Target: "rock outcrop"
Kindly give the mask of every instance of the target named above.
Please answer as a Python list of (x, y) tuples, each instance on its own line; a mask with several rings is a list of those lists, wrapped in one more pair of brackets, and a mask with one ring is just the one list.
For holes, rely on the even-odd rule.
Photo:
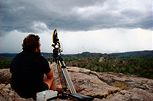
[(102, 72), (104, 73), (99, 73), (85, 69), (81, 68), (73, 67), (69, 67), (70, 74), (75, 85), (80, 87), (81, 91), (78, 91), (78, 92), (83, 94), (92, 96), (95, 98), (94, 101), (153, 101), (153, 80), (151, 79), (144, 78), (140, 77), (132, 76), (125, 75), (121, 73), (108, 73)]
[[(72, 79), (76, 89), (78, 93), (85, 95), (89, 95), (94, 97), (94, 101), (153, 101), (153, 81), (152, 79), (142, 78), (143, 77), (130, 76), (119, 73), (104, 73), (106, 72), (99, 73), (86, 69), (75, 67), (68, 67), (68, 70)], [(1, 69), (0, 72), (0, 101), (33, 101), (33, 99), (24, 99), (19, 96), (11, 89), (10, 84), (9, 85), (11, 75), (9, 71), (9, 69)], [(58, 100), (61, 101), (63, 100)]]

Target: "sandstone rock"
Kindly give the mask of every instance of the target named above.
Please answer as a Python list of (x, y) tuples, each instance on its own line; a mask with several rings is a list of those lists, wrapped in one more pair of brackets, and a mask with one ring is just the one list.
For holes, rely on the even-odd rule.
[(133, 89), (128, 91), (132, 94), (132, 95), (131, 99), (134, 100), (140, 100), (141, 98), (141, 101), (153, 101), (153, 93), (150, 93), (144, 90), (136, 88)]
[(141, 89), (135, 88), (134, 89), (126, 91), (125, 90), (123, 94), (123, 92), (121, 93), (122, 92), (117, 93), (113, 96), (109, 98), (101, 100), (104, 101), (153, 101), (153, 94), (149, 93), (146, 91)]
[(28, 99), (21, 98), (17, 93), (12, 90), (10, 84), (0, 84), (0, 101), (33, 101), (33, 99), (32, 98)]
[(147, 90), (150, 92), (153, 92), (153, 80), (151, 79), (149, 79), (141, 77), (132, 76), (126, 75), (119, 73), (98, 73), (97, 75), (99, 79), (103, 81), (112, 86), (117, 82), (124, 83), (126, 86), (127, 84), (128, 89), (138, 88), (142, 89)]
[[(85, 71), (81, 71), (81, 68), (73, 68), (73, 67), (69, 70), (74, 72), (70, 74), (73, 76), (71, 76), (75, 83), (78, 79), (80, 81), (74, 84), (80, 84), (80, 88), (81, 86), (83, 90), (79, 93), (81, 93), (89, 95), (96, 97), (97, 98), (93, 101), (97, 101), (101, 100), (99, 99), (100, 97), (102, 101), (153, 101), (153, 97), (152, 99), (153, 93), (153, 80), (145, 78), (140, 77), (132, 76), (125, 75), (121, 73), (98, 73), (91, 71), (85, 72), (87, 74), (81, 74)], [(118, 90), (114, 90), (112, 87), (113, 86), (118, 87), (120, 88), (114, 88)], [(121, 90), (121, 89), (125, 89), (126, 90)], [(110, 92), (112, 93), (107, 93)], [(76, 73), (75, 71), (76, 69)], [(79, 74), (78, 72), (79, 70)], [(81, 84), (80, 82), (81, 80)], [(111, 87), (109, 87), (110, 85)], [(100, 90), (98, 90), (99, 88)], [(101, 92), (99, 91), (101, 90)], [(83, 79), (84, 78), (86, 79)], [(98, 85), (99, 84), (101, 85)], [(93, 89), (90, 89), (91, 88)], [(95, 89), (96, 88), (98, 89)], [(109, 88), (109, 91), (108, 89)]]
[(2, 83), (6, 84), (10, 82), (11, 73), (10, 73), (9, 69), (0, 69), (0, 83)]
[(90, 74), (88, 75), (83, 73), (79, 73), (73, 72), (74, 73), (70, 73), (72, 79), (75, 85), (80, 87), (82, 89), (79, 93), (86, 95), (89, 95), (94, 97), (101, 98), (108, 96), (110, 94), (120, 91), (120, 89), (116, 87), (114, 87), (107, 85), (108, 84), (104, 82), (99, 79), (98, 78), (97, 76)]
[(77, 72), (89, 74), (91, 71), (91, 70), (83, 68), (73, 67), (67, 67), (68, 71), (73, 72)]
[[(100, 73), (88, 70), (88, 69), (81, 68), (75, 67), (68, 67), (69, 72), (76, 89), (78, 93), (85, 95), (89, 95), (94, 97), (94, 101), (153, 101), (153, 80), (151, 79), (144, 78), (140, 77), (132, 76), (125, 75), (121, 73)], [(9, 71), (9, 69), (1, 69), (0, 72), (0, 101), (33, 101), (33, 99), (25, 99), (20, 97), (17, 93), (12, 90), (10, 84), (9, 85), (11, 75)], [(63, 100), (59, 99), (56, 101), (70, 101), (68, 100)], [(50, 65), (54, 67), (55, 65), (56, 64), (52, 65)]]

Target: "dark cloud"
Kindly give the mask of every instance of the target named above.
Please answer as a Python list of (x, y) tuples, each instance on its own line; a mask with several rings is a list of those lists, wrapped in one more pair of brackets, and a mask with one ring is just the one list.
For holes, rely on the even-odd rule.
[[(112, 0), (87, 0), (89, 1), (83, 0), (63, 0), (65, 1), (59, 0), (0, 0), (0, 35), (1, 35), (6, 32), (13, 30), (18, 30), (24, 32), (35, 32), (34, 25), (36, 22), (45, 24), (47, 26), (44, 30), (47, 28), (51, 29), (58, 28), (65, 30), (90, 30), (106, 28), (120, 27), (124, 27), (133, 28), (138, 27), (146, 29), (151, 29), (153, 25), (152, 24), (153, 20), (152, 17), (151, 4), (151, 0), (146, 1), (140, 0), (133, 0), (136, 2), (140, 2), (143, 4), (144, 2), (148, 2), (141, 7), (141, 5), (135, 5), (140, 7), (135, 9), (135, 8), (128, 7), (124, 8), (124, 3), (126, 2), (120, 2), (123, 0), (116, 0), (116, 3)], [(149, 6), (147, 5), (150, 4)]]

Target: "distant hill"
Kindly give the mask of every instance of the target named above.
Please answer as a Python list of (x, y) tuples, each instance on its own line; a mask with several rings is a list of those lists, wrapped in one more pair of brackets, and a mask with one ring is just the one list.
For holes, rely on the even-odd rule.
[(144, 51), (140, 51), (126, 52), (120, 53), (116, 53), (108, 54), (112, 56), (123, 57), (132, 57), (145, 56), (152, 56), (153, 58), (153, 50), (151, 51), (146, 51), (148, 50)]
[[(122, 57), (132, 57), (145, 56), (152, 56), (153, 58), (153, 50), (146, 50), (144, 51), (135, 51), (129, 52), (115, 53), (109, 53), (111, 54), (103, 53), (105, 54), (99, 53), (95, 53), (85, 52), (78, 54), (72, 54), (72, 56), (77, 56), (90, 57), (101, 56), (110, 55), (108, 56)], [(64, 55), (67, 56), (69, 55)]]
[(0, 53), (0, 58), (11, 58), (11, 59), (15, 57), (17, 53)]
[[(61, 55), (64, 57), (67, 56), (65, 57), (69, 56), (67, 57), (71, 56), (74, 57), (72, 56), (79, 57), (100, 57), (106, 55), (112, 56), (115, 57), (134, 57), (143, 56), (147, 56), (151, 57), (149, 56), (153, 57), (153, 50), (147, 50), (145, 51), (137, 51), (129, 52), (117, 53), (105, 54), (99, 53), (95, 53), (85, 52), (77, 54), (65, 54)], [(17, 53), (0, 53), (0, 58), (4, 57), (11, 58), (15, 57)], [(52, 58), (52, 53), (44, 53), (43, 51), (42, 55), (46, 58), (49, 59), (47, 58)]]

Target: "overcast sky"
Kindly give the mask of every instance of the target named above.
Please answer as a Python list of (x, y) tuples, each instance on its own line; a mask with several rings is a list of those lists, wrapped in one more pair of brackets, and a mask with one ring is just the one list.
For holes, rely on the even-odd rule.
[(23, 50), (21, 46), (23, 38), (30, 33), (34, 33), (39, 35), (41, 39), (41, 50), (44, 52), (52, 52), (51, 43), (51, 34), (55, 28), (58, 30), (59, 36), (62, 44), (63, 52), (64, 53), (68, 54), (86, 52), (110, 53), (117, 52), (135, 51), (144, 50), (153, 50), (153, 13), (152, 0), (0, 0), (0, 53), (7, 52), (19, 52)]

